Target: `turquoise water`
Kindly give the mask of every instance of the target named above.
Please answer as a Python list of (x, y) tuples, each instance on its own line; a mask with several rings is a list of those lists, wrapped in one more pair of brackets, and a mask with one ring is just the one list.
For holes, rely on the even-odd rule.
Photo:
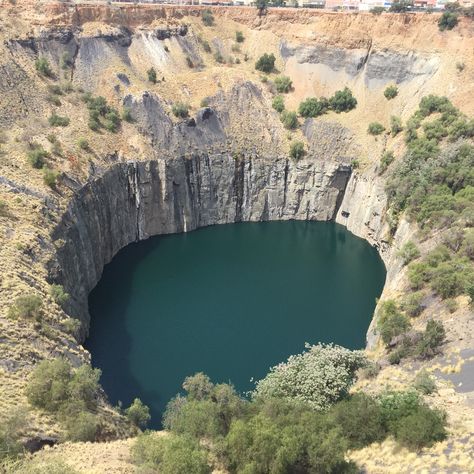
[(216, 382), (232, 382), (241, 393), (254, 387), (251, 380), (263, 377), (271, 366), (302, 350), (305, 342), (333, 342), (351, 348), (362, 348), (375, 303), (382, 290), (385, 278), (385, 268), (376, 250), (335, 223), (291, 221), (287, 222), (245, 223), (208, 227), (190, 233), (155, 237), (123, 249), (104, 270), (103, 277), (90, 296), (91, 329), (85, 346), (91, 351), (93, 365), (103, 370), (102, 383), (112, 403), (120, 400), (127, 406), (137, 396), (152, 408), (153, 427), (158, 427), (165, 404), (178, 392), (185, 377), (199, 371), (205, 372)]

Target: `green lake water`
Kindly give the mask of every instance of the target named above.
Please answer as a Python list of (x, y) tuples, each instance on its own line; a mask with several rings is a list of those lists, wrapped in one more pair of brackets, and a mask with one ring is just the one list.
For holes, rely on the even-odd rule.
[(244, 223), (208, 227), (190, 233), (160, 236), (126, 247), (106, 266), (102, 278), (89, 297), (91, 320), (90, 336), (85, 345), (91, 352), (93, 365), (102, 369), (102, 383), (112, 403), (123, 402), (127, 407), (136, 396), (152, 408), (152, 427), (159, 427), (161, 415), (167, 402), (178, 392), (185, 377), (199, 371), (208, 374), (214, 382), (232, 382), (240, 393), (253, 389), (253, 380), (263, 377), (271, 366), (304, 349), (304, 343), (333, 342), (353, 349), (362, 348), (377, 298), (381, 293), (385, 279), (385, 266), (375, 249), (336, 223), (290, 221), (286, 222)]

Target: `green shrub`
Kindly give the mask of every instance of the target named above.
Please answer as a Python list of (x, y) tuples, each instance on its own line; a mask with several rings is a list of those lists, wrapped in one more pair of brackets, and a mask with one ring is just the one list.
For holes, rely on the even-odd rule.
[(409, 329), (410, 325), (408, 318), (399, 311), (394, 300), (387, 300), (380, 303), (378, 315), (377, 327), (384, 343), (388, 345), (393, 338), (404, 333)]
[(394, 160), (395, 159), (394, 155), (392, 151), (388, 151), (384, 152), (380, 160), (379, 174), (383, 174), (389, 166)]
[(413, 290), (417, 290), (423, 287), (424, 283), (426, 283), (430, 277), (431, 271), (427, 263), (425, 262), (420, 262), (418, 263), (413, 263), (409, 265), (408, 270), (408, 277), (410, 285)]
[(311, 117), (316, 117), (326, 113), (329, 107), (329, 103), (327, 99), (323, 98), (319, 100), (314, 97), (313, 98), (309, 98), (305, 100), (300, 103), (298, 111), (300, 115), (306, 118)]
[(19, 318), (28, 319), (32, 319), (39, 320), (42, 310), (43, 302), (40, 296), (31, 294), (23, 296), (17, 297), (14, 301), (8, 312), (8, 316), (15, 319)]
[(195, 440), (184, 436), (171, 435), (161, 436), (151, 432), (147, 432), (138, 436), (136, 441), (132, 448), (132, 458), (135, 464), (146, 469), (158, 469), (161, 474), (175, 474), (179, 473), (194, 474), (211, 474), (211, 469), (208, 464), (206, 453)]
[(60, 116), (55, 113), (53, 113), (48, 119), (49, 124), (52, 126), (58, 126), (65, 127), (69, 125), (70, 121), (69, 117), (64, 117)]
[(422, 338), (419, 342), (416, 347), (416, 355), (422, 358), (427, 358), (432, 357), (439, 352), (439, 346), (444, 342), (446, 337), (446, 333), (443, 324), (440, 322), (430, 319), (427, 323), (425, 331), (423, 334)]
[(203, 48), (205, 52), (210, 53), (211, 53), (212, 50), (210, 45), (208, 41), (203, 39), (200, 39), (199, 41)]
[(396, 116), (391, 116), (390, 121), (390, 127), (391, 133), (394, 137), (395, 136), (403, 130), (402, 122), (400, 118)]
[(63, 323), (64, 328), (69, 334), (76, 335), (80, 329), (82, 325), (80, 320), (73, 318), (67, 318)]
[(332, 110), (333, 110), (337, 113), (343, 112), (347, 112), (353, 109), (357, 106), (357, 101), (355, 97), (353, 97), (351, 90), (346, 87), (344, 89), (335, 93), (334, 96), (329, 99), (329, 103)]
[(144, 429), (150, 420), (151, 419), (150, 412), (149, 408), (139, 399), (135, 398), (132, 404), (125, 411), (126, 416), (129, 421), (134, 425), (139, 428)]
[(130, 123), (134, 122), (132, 114), (131, 109), (130, 107), (124, 107), (122, 111), (122, 120), (123, 120)]
[(88, 151), (90, 148), (89, 142), (84, 138), (80, 138), (78, 141), (78, 146), (83, 150)]
[(184, 118), (188, 117), (189, 111), (189, 105), (186, 104), (182, 102), (177, 102), (172, 106), (172, 110), (173, 114), (177, 117)]
[(378, 122), (373, 122), (369, 124), (367, 131), (369, 134), (374, 135), (374, 136), (379, 135), (384, 131), (385, 131), (385, 127), (381, 124)]
[(381, 409), (378, 403), (373, 399), (363, 393), (356, 393), (351, 397), (336, 404), (330, 411), (330, 416), (336, 423), (342, 427), (344, 435), (349, 441), (349, 449), (360, 449), (374, 442), (383, 440), (386, 435), (386, 429), (383, 422)]
[(221, 64), (225, 63), (225, 60), (223, 56), (220, 51), (216, 51), (214, 54), (214, 59), (217, 63)]
[(290, 157), (296, 160), (300, 159), (304, 156), (305, 152), (305, 147), (303, 142), (296, 140), (290, 144)]
[(45, 167), (43, 169), (43, 180), (46, 185), (52, 189), (56, 189), (57, 181), (59, 175), (58, 171)]
[(440, 31), (451, 30), (458, 24), (458, 16), (456, 13), (448, 11), (449, 12), (444, 12), (440, 18), (439, 17), (438, 26)]
[(284, 110), (281, 114), (281, 120), (283, 124), (286, 129), (291, 130), (297, 128), (298, 124), (298, 120), (297, 115), (295, 112), (289, 111)]
[(422, 393), (426, 395), (432, 394), (436, 389), (436, 385), (434, 380), (432, 376), (425, 370), (420, 370), (415, 377), (413, 385), (415, 389)]
[(28, 154), (28, 160), (32, 167), (39, 169), (43, 168), (46, 162), (45, 160), (48, 156), (49, 158), (49, 153), (40, 146), (38, 146), (32, 149)]
[(420, 315), (424, 309), (424, 306), (422, 305), (422, 301), (424, 297), (424, 292), (416, 292), (406, 295), (404, 298), (401, 305), (402, 310), (410, 317), (416, 317)]
[(243, 33), (240, 31), (236, 31), (235, 35), (235, 39), (237, 43), (241, 43), (244, 42), (245, 39)]
[(67, 412), (72, 410), (81, 409), (81, 412), (84, 408), (91, 409), (96, 408), (99, 388), (99, 380), (101, 373), (99, 369), (94, 369), (87, 365), (83, 365), (77, 369), (73, 370), (69, 362), (63, 359), (57, 359), (41, 361), (35, 368), (30, 377), (27, 387), (26, 392), (29, 403), (34, 406), (56, 414), (61, 409)]
[(384, 91), (384, 95), (387, 100), (390, 100), (394, 98), (398, 95), (398, 90), (397, 86), (393, 85), (389, 85)]
[(51, 68), (48, 61), (45, 57), (39, 57), (35, 62), (35, 67), (37, 71), (40, 75), (48, 77), (52, 77), (53, 75)]
[(444, 413), (438, 410), (431, 409), (425, 405), (421, 405), (416, 411), (399, 421), (395, 429), (394, 437), (401, 445), (414, 450), (418, 450), (422, 448), (431, 446), (436, 442), (444, 440), (447, 435), (445, 427), (446, 425), (446, 417)]
[(19, 408), (17, 408), (3, 416), (2, 422), (0, 425), (0, 467), (4, 467), (2, 461), (9, 459), (14, 459), (24, 451), (21, 441), (22, 434), (29, 429), (29, 420), (26, 410)]
[(277, 92), (282, 93), (287, 93), (291, 90), (292, 86), (292, 82), (290, 78), (287, 76), (277, 76), (274, 81), (277, 91)]
[(90, 442), (95, 441), (99, 426), (97, 417), (91, 413), (84, 411), (80, 411), (79, 413), (66, 417), (63, 422), (67, 435), (67, 439), (76, 442)]
[(8, 208), (8, 206), (6, 202), (2, 200), (0, 200), (0, 217), (4, 217), (8, 218), (12, 216)]
[(156, 84), (157, 80), (157, 75), (156, 71), (152, 66), (151, 68), (147, 70), (147, 73), (148, 81), (154, 84)]
[(385, 12), (385, 8), (381, 6), (377, 6), (370, 9), (370, 13), (377, 15), (379, 15), (384, 12)]
[(53, 284), (50, 288), (50, 294), (54, 301), (61, 306), (65, 304), (69, 299), (69, 294), (65, 291), (63, 286), (58, 284)]
[(211, 11), (212, 10), (207, 9), (205, 10), (203, 10), (201, 14), (201, 18), (204, 25), (210, 27), (214, 25), (214, 17)]
[(63, 92), (60, 86), (56, 84), (49, 84), (47, 87), (48, 92), (53, 95), (63, 95)]
[(272, 102), (272, 106), (277, 112), (282, 113), (285, 108), (284, 100), (283, 96), (279, 95), (275, 96)]
[(273, 53), (270, 54), (264, 53), (257, 61), (255, 65), (255, 69), (267, 73), (273, 72), (276, 59)]
[[(316, 409), (326, 409), (334, 403), (345, 397), (355, 378), (355, 371), (366, 364), (366, 359), (362, 351), (352, 351), (338, 346), (317, 344), (313, 346), (306, 344), (306, 352), (296, 355), (290, 356), (287, 361), (272, 368), (265, 378), (257, 382), (254, 394), (257, 398), (277, 397), (296, 402), (304, 402)], [(312, 383), (308, 384), (309, 379)]]
[(404, 244), (400, 250), (399, 249), (398, 255), (402, 260), (404, 265), (406, 265), (412, 261), (420, 256), (420, 252), (418, 248), (412, 241), (409, 241)]

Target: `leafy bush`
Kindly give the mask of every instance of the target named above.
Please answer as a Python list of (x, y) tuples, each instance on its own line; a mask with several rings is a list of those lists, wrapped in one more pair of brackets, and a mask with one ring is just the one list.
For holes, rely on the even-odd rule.
[(394, 160), (395, 159), (394, 155), (392, 151), (388, 151), (384, 152), (380, 160), (379, 174), (383, 174), (389, 166)]
[(211, 11), (212, 10), (207, 9), (202, 11), (201, 18), (204, 25), (210, 27), (214, 25), (214, 17)]
[(438, 26), (440, 31), (451, 30), (458, 24), (458, 16), (456, 13), (448, 11), (449, 12), (444, 12), (440, 18), (439, 17)]
[(99, 387), (99, 379), (102, 372), (98, 369), (94, 369), (87, 365), (83, 365), (77, 369), (73, 370), (69, 362), (63, 359), (57, 359), (41, 361), (35, 368), (32, 373), (26, 390), (27, 398), (31, 405), (53, 413), (57, 412), (61, 409), (82, 408), (92, 409), (96, 407)]
[(86, 151), (90, 149), (90, 146), (88, 141), (84, 138), (80, 138), (78, 141), (78, 145), (81, 149)]
[(211, 470), (208, 464), (206, 453), (195, 440), (185, 436), (169, 435), (162, 436), (149, 432), (139, 435), (135, 443), (132, 448), (132, 458), (135, 463), (144, 468), (153, 469), (159, 469), (160, 474), (174, 474), (178, 473), (197, 474), (210, 474)]
[(444, 413), (438, 410), (432, 409), (422, 402), (418, 394), (412, 390), (405, 392), (387, 392), (380, 397), (380, 403), (382, 414), (389, 432), (393, 434), (396, 440), (403, 445), (411, 449), (419, 449), (433, 444), (446, 438), (446, 417)]
[(64, 419), (64, 427), (67, 433), (67, 439), (78, 442), (95, 441), (98, 429), (98, 424), (97, 417), (91, 413), (85, 411), (81, 411), (76, 414), (69, 416)]
[(189, 111), (189, 105), (186, 104), (182, 102), (177, 102), (172, 106), (172, 110), (173, 114), (177, 117), (184, 118), (188, 117)]
[(281, 113), (285, 108), (284, 100), (283, 96), (279, 95), (275, 96), (272, 102), (272, 106), (277, 112)]
[(446, 333), (443, 324), (440, 322), (430, 319), (427, 323), (425, 331), (423, 334), (422, 338), (419, 342), (416, 347), (416, 354), (420, 357), (424, 358), (428, 358), (433, 356), (437, 354), (439, 350), (439, 346), (443, 343), (446, 337)]
[(378, 403), (373, 399), (363, 393), (356, 393), (355, 395), (334, 405), (330, 411), (330, 417), (339, 425), (343, 428), (345, 437), (349, 440), (349, 449), (360, 449), (374, 442), (383, 440), (386, 435), (386, 428), (383, 422), (381, 409)]
[(332, 110), (333, 110), (337, 113), (343, 112), (347, 112), (353, 109), (357, 106), (357, 101), (355, 97), (353, 97), (351, 90), (346, 87), (341, 91), (337, 91), (334, 96), (329, 99), (329, 103)]
[(424, 307), (422, 304), (422, 300), (425, 294), (421, 292), (416, 292), (406, 295), (404, 298), (401, 305), (402, 310), (410, 317), (416, 317), (420, 315), (424, 309)]
[(408, 318), (399, 311), (394, 300), (387, 300), (382, 302), (381, 302), (378, 314), (377, 328), (379, 331), (384, 343), (388, 345), (394, 337), (403, 334), (409, 329), (410, 325)]
[(130, 123), (134, 122), (131, 110), (129, 107), (124, 107), (122, 113), (122, 120), (123, 120)]
[(216, 51), (214, 55), (214, 58), (216, 62), (221, 64), (225, 63), (225, 60), (220, 51)]
[(23, 296), (17, 297), (14, 301), (8, 312), (8, 316), (15, 319), (19, 318), (28, 319), (32, 319), (39, 320), (40, 318), (43, 305), (43, 302), (40, 296), (32, 294)]
[(302, 158), (304, 156), (305, 152), (305, 147), (303, 142), (296, 140), (297, 141), (293, 141), (290, 145), (290, 155), (292, 159), (298, 160)]
[(235, 36), (235, 37), (237, 43), (241, 43), (244, 42), (245, 39), (243, 33), (240, 31), (236, 31)]
[(49, 155), (49, 153), (40, 146), (37, 146), (32, 149), (28, 154), (28, 160), (32, 167), (37, 168), (35, 169), (40, 169), (44, 166), (46, 161), (45, 160)]
[(300, 115), (306, 118), (311, 117), (316, 117), (321, 115), (325, 113), (329, 108), (329, 101), (323, 97), (319, 100), (313, 96), (313, 98), (309, 98), (305, 100), (300, 103), (298, 111)]
[(390, 127), (391, 133), (394, 137), (395, 136), (403, 130), (402, 122), (400, 118), (396, 116), (391, 116), (390, 121)]
[(51, 68), (48, 61), (45, 57), (39, 57), (35, 62), (35, 67), (37, 71), (40, 75), (48, 77), (52, 77), (53, 75)]
[(295, 112), (289, 111), (284, 110), (281, 115), (281, 120), (285, 128), (291, 130), (297, 128), (298, 124), (297, 114)]
[(378, 122), (373, 122), (369, 124), (367, 132), (372, 135), (377, 136), (375, 135), (380, 135), (384, 130), (385, 132), (385, 127), (381, 124)]
[(273, 72), (276, 59), (273, 53), (270, 54), (264, 53), (257, 61), (255, 65), (255, 69), (267, 73)]
[(274, 81), (277, 91), (277, 92), (282, 93), (287, 93), (291, 90), (292, 86), (292, 82), (290, 78), (287, 76), (277, 76)]
[(305, 402), (315, 409), (323, 410), (344, 397), (347, 393), (355, 378), (355, 371), (366, 364), (366, 359), (362, 351), (351, 351), (339, 346), (318, 344), (313, 346), (306, 344), (306, 352), (296, 355), (290, 356), (287, 361), (271, 368), (266, 377), (257, 382), (253, 397), (277, 397), (296, 402)]
[(398, 253), (398, 255), (402, 260), (404, 265), (406, 265), (412, 261), (420, 256), (420, 252), (416, 245), (411, 241), (407, 241), (402, 247)]
[(413, 385), (415, 389), (426, 395), (432, 394), (436, 390), (436, 386), (435, 382), (430, 374), (425, 370), (420, 370), (415, 377)]
[(147, 73), (148, 81), (154, 84), (156, 84), (157, 80), (157, 75), (156, 71), (153, 67), (149, 69), (148, 68)]
[(150, 420), (151, 419), (149, 407), (144, 404), (139, 398), (135, 398), (130, 407), (125, 410), (126, 417), (132, 424), (139, 428), (144, 429)]
[(52, 189), (56, 189), (57, 181), (59, 175), (58, 171), (45, 167), (43, 169), (43, 179), (44, 183)]
[(390, 100), (394, 98), (398, 95), (398, 90), (397, 86), (393, 85), (389, 85), (384, 91), (384, 95), (386, 99)]
[(69, 117), (64, 117), (60, 116), (55, 113), (54, 113), (49, 117), (48, 121), (51, 126), (58, 126), (65, 127), (69, 125), (70, 121)]

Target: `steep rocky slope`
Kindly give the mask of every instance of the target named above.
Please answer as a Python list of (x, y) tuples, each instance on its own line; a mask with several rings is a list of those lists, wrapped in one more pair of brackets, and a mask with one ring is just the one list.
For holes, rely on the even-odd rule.
[[(0, 409), (5, 414), (14, 406), (27, 404), (23, 392), (27, 374), (38, 360), (63, 355), (76, 364), (90, 360), (80, 344), (88, 332), (87, 296), (100, 277), (104, 265), (126, 244), (157, 234), (192, 230), (204, 225), (251, 220), (287, 219), (336, 220), (378, 248), (387, 266), (387, 281), (382, 298), (397, 296), (404, 290), (406, 277), (397, 250), (416, 233), (416, 226), (402, 220), (395, 235), (389, 233), (384, 177), (378, 173), (380, 155), (389, 147), (400, 157), (404, 149), (403, 138), (386, 135), (376, 138), (366, 135), (367, 124), (376, 119), (388, 126), (390, 114), (408, 119), (423, 96), (432, 92), (446, 95), (467, 114), (474, 112), (472, 99), (474, 26), (463, 19), (457, 31), (439, 33), (435, 15), (354, 15), (282, 10), (258, 18), (252, 8), (215, 9), (215, 27), (205, 27), (200, 19), (201, 9), (146, 6), (99, 6), (44, 3), (21, 9), (5, 1), (1, 12), (0, 83), (1, 98), (0, 123), (5, 131), (0, 158), (0, 200), (7, 205), (8, 213), (0, 215), (0, 260), (3, 270), (0, 279), (1, 366)], [(348, 85), (358, 100), (358, 108), (346, 114), (328, 114), (317, 119), (307, 119), (296, 132), (285, 131), (271, 103), (275, 89), (254, 70), (255, 59), (267, 51), (277, 55), (276, 68), (293, 79), (294, 88), (285, 98), (288, 109), (294, 109), (307, 96), (328, 96)], [(451, 469), (466, 469), (465, 460), (458, 456), (474, 432), (472, 392), (455, 391), (440, 378), (438, 394), (430, 398), (433, 405), (448, 407), (453, 435), (444, 447)], [(421, 328), (430, 316), (444, 321), (449, 331), (445, 354), (429, 363), (446, 371), (457, 363), (457, 351), (471, 348), (473, 332), (472, 315), (464, 297), (456, 314), (448, 314), (442, 303), (435, 298), (417, 323)], [(134, 122), (123, 121), (118, 133), (90, 131), (87, 106), (81, 99), (85, 92), (104, 96), (113, 107), (129, 109)], [(41, 325), (9, 319), (8, 310), (16, 296), (33, 292), (42, 296), (46, 308)], [(27, 163), (26, 154), (33, 143), (52, 151), (47, 163), (62, 173), (54, 190), (44, 184), (42, 174)], [(409, 384), (420, 364), (385, 368), (365, 389)], [(126, 428), (104, 403), (100, 413), (109, 424), (102, 435), (105, 440), (126, 434)], [(33, 432), (58, 436), (60, 429), (46, 416), (34, 413)], [(62, 309), (49, 295), (50, 283), (61, 283), (72, 297)], [(288, 157), (289, 143), (295, 139), (305, 140), (308, 153), (297, 162)], [(171, 107), (179, 101), (191, 104), (189, 119), (174, 118)], [(39, 76), (35, 70), (35, 59), (45, 57), (52, 68), (51, 78)], [(49, 127), (47, 119), (52, 112), (72, 119), (68, 127)], [(371, 449), (353, 456), (371, 472), (381, 472), (371, 462)], [(377, 358), (381, 352), (373, 323), (368, 333), (368, 347)], [(380, 455), (380, 465), (396, 470), (400, 459), (392, 460), (389, 448)], [(399, 95), (391, 101), (384, 100), (383, 89), (393, 82), (399, 86)], [(421, 470), (436, 461), (429, 449), (418, 458)], [(147, 69), (154, 67), (160, 80), (154, 85), (147, 80)], [(81, 320), (80, 330), (66, 331), (71, 317)], [(234, 41), (236, 30), (244, 31), (245, 41), (238, 49)], [(89, 142), (86, 148), (77, 145), (80, 137)], [(62, 93), (55, 93), (54, 85), (63, 85)], [(226, 63), (215, 60), (217, 51)], [(460, 72), (456, 62), (465, 64)]]

